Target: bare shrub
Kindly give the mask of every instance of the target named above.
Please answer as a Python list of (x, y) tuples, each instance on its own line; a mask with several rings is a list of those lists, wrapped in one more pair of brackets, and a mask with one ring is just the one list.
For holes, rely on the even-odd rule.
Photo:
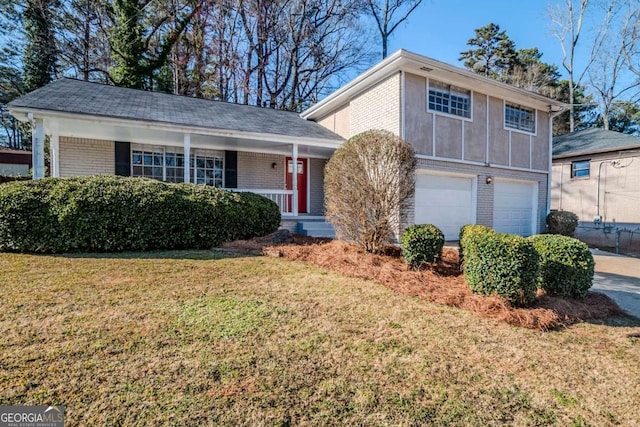
[(391, 242), (391, 237), (399, 231), (401, 209), (406, 201), (413, 195), (415, 183), (414, 174), (416, 163), (413, 148), (399, 137), (387, 131), (374, 130), (365, 132), (352, 137), (333, 154), (325, 169), (325, 196), (326, 216), (333, 225), (339, 239), (355, 243), (369, 252), (378, 253)]

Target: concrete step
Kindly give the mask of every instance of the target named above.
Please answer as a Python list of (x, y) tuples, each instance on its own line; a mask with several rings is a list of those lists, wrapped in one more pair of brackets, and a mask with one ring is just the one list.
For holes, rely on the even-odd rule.
[(333, 228), (332, 224), (324, 221), (313, 220), (305, 221), (298, 221), (297, 228), (297, 233), (302, 235), (314, 237), (335, 238), (335, 232)]

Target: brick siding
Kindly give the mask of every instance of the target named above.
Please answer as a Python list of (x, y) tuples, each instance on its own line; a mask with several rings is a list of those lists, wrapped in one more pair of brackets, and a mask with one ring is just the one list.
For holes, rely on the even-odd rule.
[(59, 163), (60, 167), (60, 177), (66, 177), (92, 175), (111, 175), (115, 174), (115, 145), (113, 141), (65, 137), (60, 137), (59, 145), (60, 157)]

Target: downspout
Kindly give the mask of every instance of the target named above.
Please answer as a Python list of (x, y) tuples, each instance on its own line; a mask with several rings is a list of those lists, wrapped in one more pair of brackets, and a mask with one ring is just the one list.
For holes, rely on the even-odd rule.
[(549, 155), (548, 164), (547, 187), (547, 198), (546, 215), (550, 214), (551, 202), (551, 186), (553, 166), (552, 162), (553, 150), (553, 119), (561, 114), (566, 111), (566, 106), (563, 105), (560, 110), (553, 112), (550, 105), (549, 110)]
[(601, 169), (603, 164), (612, 162), (610, 161), (612, 160), (606, 160), (600, 162), (598, 170), (597, 183), (596, 207), (596, 216), (593, 221), (597, 223), (601, 222), (600, 209), (599, 211), (600, 205), (600, 191), (601, 173)]

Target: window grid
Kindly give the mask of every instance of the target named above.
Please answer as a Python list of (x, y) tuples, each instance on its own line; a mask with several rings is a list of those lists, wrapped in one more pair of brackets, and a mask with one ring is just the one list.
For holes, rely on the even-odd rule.
[[(179, 148), (165, 147), (154, 147), (144, 148), (137, 145), (132, 151), (132, 177), (143, 177), (177, 183), (184, 182), (184, 169), (185, 165), (184, 154)], [(199, 150), (191, 155), (189, 166), (191, 170), (192, 182), (199, 184), (223, 187), (224, 163), (223, 158), (205, 150)]]
[(470, 103), (471, 97), (471, 91), (454, 86), (429, 79), (428, 107), (430, 110), (454, 115), (466, 118), (471, 118), (471, 113)]
[(195, 154), (191, 158), (190, 165), (193, 169), (195, 163), (195, 168), (194, 170), (195, 174), (194, 178), (196, 184), (200, 184), (209, 185), (217, 187), (223, 187), (223, 161), (221, 157), (207, 155)]
[(574, 178), (586, 178), (590, 176), (590, 161), (578, 161), (576, 162), (572, 162), (571, 177)]
[(132, 157), (132, 176), (142, 177), (160, 180), (163, 180), (163, 161), (164, 154), (162, 149), (152, 147), (146, 150), (133, 150)]
[(505, 127), (528, 132), (535, 133), (535, 110), (518, 105), (512, 104), (505, 104)]

